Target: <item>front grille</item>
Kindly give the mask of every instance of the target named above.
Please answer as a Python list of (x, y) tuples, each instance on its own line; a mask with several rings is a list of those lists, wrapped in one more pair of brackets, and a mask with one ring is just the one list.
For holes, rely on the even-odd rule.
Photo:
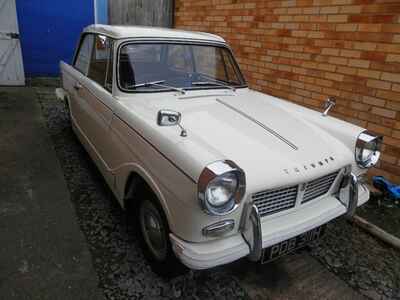
[(335, 171), (337, 172), (332, 173), (311, 181), (307, 183), (303, 198), (301, 202), (302, 204), (312, 200), (327, 193), (335, 180), (339, 172), (340, 171)]
[(281, 188), (259, 192), (252, 195), (253, 200), (258, 209), (260, 216), (264, 216), (284, 210), (286, 210), (294, 207), (296, 203), (298, 189), (297, 185), (285, 188)]
[[(298, 185), (288, 187), (273, 189), (259, 192), (252, 195), (252, 199), (257, 207), (261, 217), (296, 207), (296, 202), (298, 195)], [(327, 193), (331, 187), (339, 173), (339, 171), (334, 172), (306, 183), (304, 193), (301, 200), (301, 204), (308, 202), (321, 196)]]

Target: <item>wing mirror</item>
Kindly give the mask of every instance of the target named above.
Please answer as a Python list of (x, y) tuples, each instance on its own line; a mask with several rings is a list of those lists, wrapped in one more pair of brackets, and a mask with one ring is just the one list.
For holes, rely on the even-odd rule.
[(183, 137), (187, 137), (187, 131), (182, 127), (181, 122), (181, 113), (175, 111), (169, 110), (160, 110), (158, 113), (157, 120), (157, 124), (160, 126), (179, 126), (181, 129), (181, 134), (179, 134)]
[(327, 99), (324, 104), (324, 112), (322, 114), (323, 116), (327, 116), (330, 110), (334, 107), (335, 107), (336, 103), (336, 102), (335, 98), (331, 97), (327, 98)]

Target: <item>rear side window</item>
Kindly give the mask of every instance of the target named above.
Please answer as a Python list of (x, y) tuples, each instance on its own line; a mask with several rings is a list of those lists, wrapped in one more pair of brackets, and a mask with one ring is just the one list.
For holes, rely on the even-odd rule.
[(108, 73), (112, 74), (111, 56), (112, 52), (112, 44), (113, 44), (111, 39), (105, 36), (100, 35), (96, 35), (94, 46), (93, 53), (90, 63), (88, 77), (100, 85), (104, 87), (110, 87), (110, 78), (113, 78), (108, 76)]
[(91, 57), (93, 46), (93, 42), (94, 38), (92, 34), (89, 34), (85, 35), (81, 43), (74, 65), (77, 70), (86, 75), (88, 72)]

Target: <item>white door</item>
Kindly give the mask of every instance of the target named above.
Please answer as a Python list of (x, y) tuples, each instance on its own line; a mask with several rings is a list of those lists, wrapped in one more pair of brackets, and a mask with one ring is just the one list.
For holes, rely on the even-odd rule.
[(0, 85), (24, 85), (25, 81), (20, 42), (15, 0), (0, 0)]

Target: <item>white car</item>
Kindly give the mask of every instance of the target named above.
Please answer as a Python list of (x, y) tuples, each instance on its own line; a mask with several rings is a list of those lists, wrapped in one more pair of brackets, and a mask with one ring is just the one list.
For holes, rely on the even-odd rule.
[(192, 269), (203, 269), (225, 264), (246, 256), (253, 261), (268, 262), (294, 250), (319, 237), (323, 232), (324, 224), (342, 215), (352, 216), (357, 208), (369, 199), (369, 191), (360, 179), (368, 169), (378, 162), (382, 138), (374, 135), (362, 128), (326, 115), (335, 102), (327, 102), (326, 112), (322, 113), (249, 89), (230, 48), (221, 37), (212, 34), (146, 27), (132, 27), (93, 25), (84, 29), (72, 65), (61, 62), (62, 88), (57, 89), (57, 96), (67, 102), (74, 131), (98, 167), (115, 196), (136, 220), (143, 238), (145, 252), (156, 272), (162, 274), (179, 269), (180, 262)]

